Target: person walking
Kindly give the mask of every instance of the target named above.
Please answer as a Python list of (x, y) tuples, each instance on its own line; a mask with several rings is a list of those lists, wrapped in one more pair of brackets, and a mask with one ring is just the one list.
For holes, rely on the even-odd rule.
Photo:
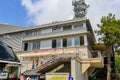
[(21, 80), (25, 80), (24, 74), (22, 72), (20, 79)]

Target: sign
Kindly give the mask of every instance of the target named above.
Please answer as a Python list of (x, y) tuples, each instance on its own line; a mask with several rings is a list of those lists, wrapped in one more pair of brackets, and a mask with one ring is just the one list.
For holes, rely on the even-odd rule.
[(6, 72), (1, 72), (0, 75), (0, 79), (7, 79), (8, 75), (8, 73)]
[(69, 76), (69, 74), (67, 73), (47, 73), (46, 76), (46, 80), (68, 80)]

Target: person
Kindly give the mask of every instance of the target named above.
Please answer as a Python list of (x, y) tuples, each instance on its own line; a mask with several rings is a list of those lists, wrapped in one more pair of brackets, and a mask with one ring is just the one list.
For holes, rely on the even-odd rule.
[(21, 80), (25, 80), (24, 74), (22, 72), (20, 79)]
[(41, 77), (37, 76), (36, 80), (40, 80), (38, 79)]
[(32, 80), (31, 77), (32, 76), (28, 76), (26, 80)]

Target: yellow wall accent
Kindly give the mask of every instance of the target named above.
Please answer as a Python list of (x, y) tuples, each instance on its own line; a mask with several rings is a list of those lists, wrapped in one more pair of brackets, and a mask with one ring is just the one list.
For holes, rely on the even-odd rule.
[(83, 63), (82, 66), (82, 74), (86, 71), (88, 71), (86, 70), (90, 67), (90, 63)]

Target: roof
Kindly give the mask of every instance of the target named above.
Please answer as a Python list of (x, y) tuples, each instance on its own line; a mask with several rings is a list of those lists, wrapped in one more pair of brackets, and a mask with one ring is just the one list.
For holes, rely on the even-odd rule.
[(14, 26), (12, 25), (0, 24), (0, 34), (4, 34), (9, 33), (21, 31), (27, 29), (27, 27)]
[(89, 21), (89, 19), (83, 18), (79, 19), (74, 19), (63, 21), (57, 21), (50, 23), (36, 26), (30, 27), (17, 26), (2, 24), (0, 24), (0, 34), (4, 34), (18, 32), (23, 31), (32, 30), (40, 28), (45, 28), (58, 25), (66, 24), (71, 23), (78, 22), (82, 21), (81, 22)]

